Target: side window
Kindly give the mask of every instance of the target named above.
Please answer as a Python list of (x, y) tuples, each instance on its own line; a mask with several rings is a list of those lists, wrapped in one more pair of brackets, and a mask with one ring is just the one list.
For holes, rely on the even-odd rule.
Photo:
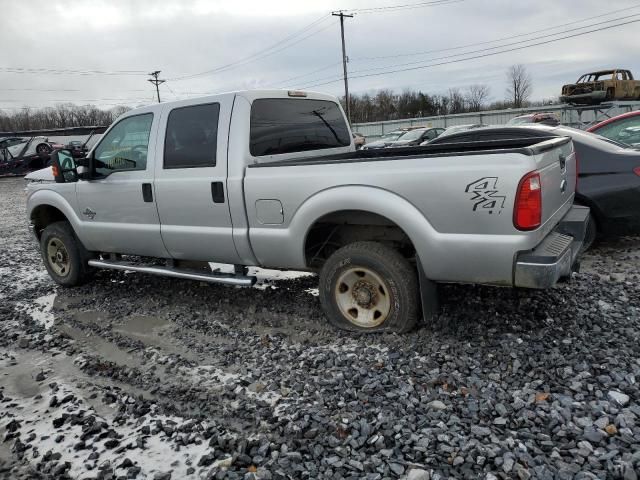
[(259, 99), (254, 101), (251, 110), (250, 133), (250, 153), (254, 156), (259, 156), (290, 153), (349, 146), (351, 139), (345, 119), (337, 104), (331, 101), (304, 99)]
[(177, 108), (171, 111), (168, 117), (164, 149), (164, 161), (163, 168), (168, 169), (208, 167), (215, 167), (216, 163), (217, 137), (220, 104), (213, 104), (199, 105)]
[(147, 165), (147, 157), (150, 132), (154, 114), (148, 113), (125, 118), (117, 123), (101, 140), (95, 151), (95, 157), (97, 165), (96, 172), (105, 176), (116, 171), (129, 170), (145, 170)]
[(438, 135), (438, 134), (437, 130), (433, 129), (434, 130), (429, 130), (426, 135), (426, 139), (429, 140), (435, 139)]

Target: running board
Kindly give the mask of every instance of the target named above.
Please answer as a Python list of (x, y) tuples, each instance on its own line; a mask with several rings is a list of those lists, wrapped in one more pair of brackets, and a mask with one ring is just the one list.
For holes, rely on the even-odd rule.
[(88, 261), (89, 266), (99, 268), (138, 272), (164, 276), (201, 281), (205, 282), (248, 287), (252, 286), (256, 281), (256, 277), (218, 274), (208, 273), (191, 270), (185, 270), (169, 267), (142, 265), (123, 261), (97, 260), (93, 259)]

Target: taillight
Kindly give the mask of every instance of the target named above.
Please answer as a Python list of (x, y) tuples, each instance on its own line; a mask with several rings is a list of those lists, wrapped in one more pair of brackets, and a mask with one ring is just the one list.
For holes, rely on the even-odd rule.
[(514, 226), (520, 230), (533, 230), (541, 225), (542, 211), (542, 195), (540, 175), (536, 172), (530, 172), (522, 178), (519, 184), (516, 196), (514, 211)]
[(634, 167), (633, 172), (638, 176), (640, 176), (640, 166), (635, 168)]

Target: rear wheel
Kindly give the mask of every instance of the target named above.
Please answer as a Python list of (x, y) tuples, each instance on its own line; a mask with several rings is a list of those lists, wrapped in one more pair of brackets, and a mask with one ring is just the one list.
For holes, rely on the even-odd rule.
[(91, 256), (76, 237), (69, 223), (65, 221), (51, 223), (43, 231), (40, 242), (41, 252), (46, 269), (54, 281), (62, 286), (69, 287), (80, 285), (87, 282), (90, 277), (91, 270), (87, 263)]
[(39, 154), (50, 154), (52, 151), (52, 147), (48, 144), (44, 143), (40, 143), (36, 148), (36, 152)]
[(339, 328), (355, 332), (374, 332), (387, 331), (401, 333), (411, 330), (418, 320), (419, 306), (419, 290), (416, 270), (409, 263), (399, 252), (387, 246), (374, 242), (357, 242), (341, 248), (331, 255), (324, 265), (320, 274), (320, 299), (324, 310), (331, 323)]

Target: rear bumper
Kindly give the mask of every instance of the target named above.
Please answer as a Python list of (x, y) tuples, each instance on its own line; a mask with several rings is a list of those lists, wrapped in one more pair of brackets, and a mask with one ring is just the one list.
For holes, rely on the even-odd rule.
[(541, 289), (552, 287), (562, 278), (569, 277), (577, 265), (578, 256), (584, 239), (589, 216), (589, 209), (585, 207), (574, 205), (551, 233), (537, 246), (532, 251), (519, 252), (516, 257), (514, 272), (514, 286)]

